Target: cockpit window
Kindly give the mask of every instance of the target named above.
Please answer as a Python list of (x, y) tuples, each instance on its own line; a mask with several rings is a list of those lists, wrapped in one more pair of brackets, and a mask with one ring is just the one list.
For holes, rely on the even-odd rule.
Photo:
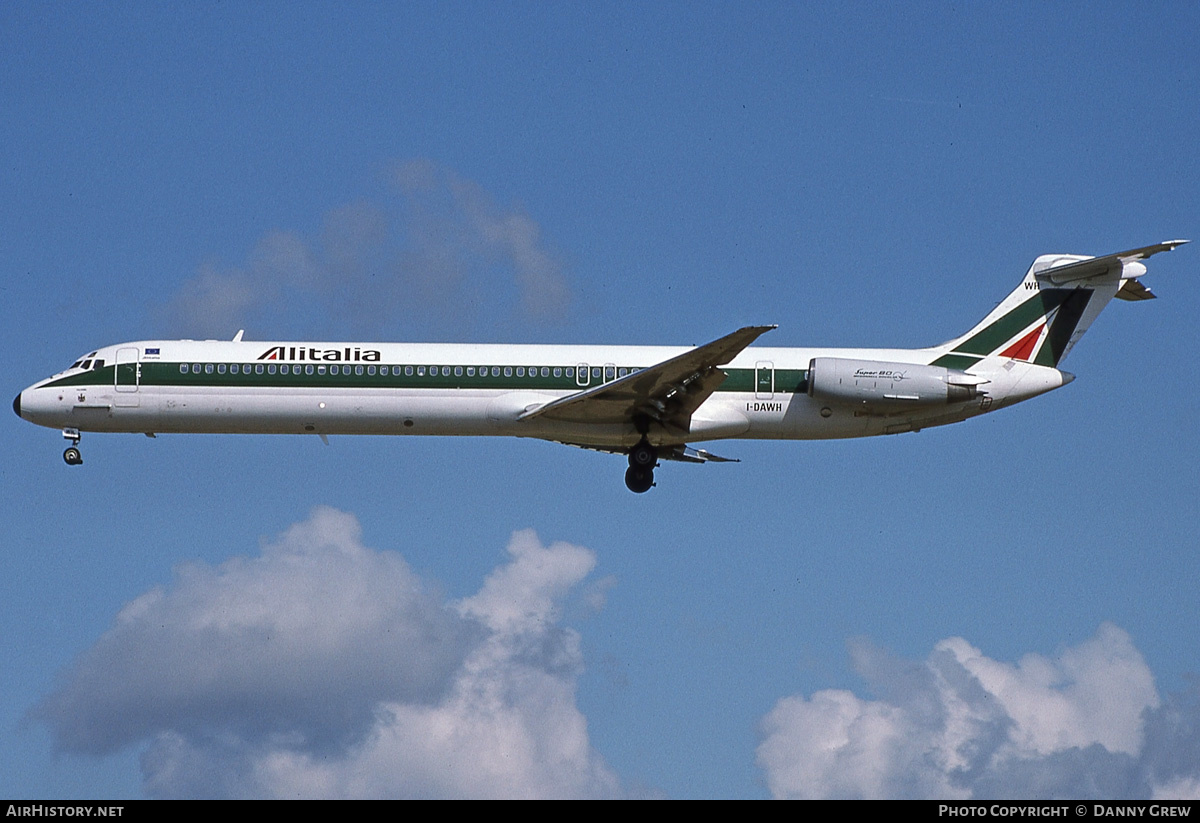
[(92, 361), (98, 353), (98, 349), (78, 359), (69, 367), (70, 369), (81, 368), (87, 370), (94, 368), (99, 368), (103, 366), (104, 360), (96, 360), (94, 365)]

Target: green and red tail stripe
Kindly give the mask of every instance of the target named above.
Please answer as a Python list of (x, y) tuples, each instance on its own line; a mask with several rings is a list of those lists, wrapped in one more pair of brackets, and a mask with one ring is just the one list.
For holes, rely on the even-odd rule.
[(1044, 288), (1033, 292), (1031, 297), (995, 320), (975, 330), (934, 361), (933, 365), (959, 369), (968, 368), (984, 357), (993, 355), (1032, 362), (1038, 365), (1057, 367), (1094, 293), (1092, 288)]

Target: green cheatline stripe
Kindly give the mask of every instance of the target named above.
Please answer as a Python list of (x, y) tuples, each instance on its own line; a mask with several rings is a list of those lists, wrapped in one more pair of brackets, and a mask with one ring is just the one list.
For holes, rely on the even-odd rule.
[(1030, 299), (1021, 304), (955, 348), (954, 353), (989, 355), (993, 353), (1040, 317), (1044, 317), (1067, 300), (1069, 296), (1079, 290), (1071, 289), (1041, 289)]
[[(517, 377), (514, 372), (511, 376), (473, 376), (452, 374), (430, 374), (432, 367), (425, 366), (426, 375), (393, 375), (390, 363), (386, 367), (389, 374), (361, 374), (320, 374), (315, 363), (312, 375), (303, 370), (310, 364), (286, 364), (301, 372), (285, 374), (230, 373), (226, 362), (226, 373), (206, 373), (180, 372), (180, 363), (142, 362), (140, 385), (145, 386), (255, 388), (365, 388), (543, 390), (578, 391), (599, 385), (602, 378), (592, 377), (589, 386), (579, 386), (574, 376), (540, 376), (529, 376)], [(112, 387), (116, 377), (113, 365), (53, 380), (47, 387)], [(804, 393), (807, 388), (807, 369), (774, 369), (774, 393)], [(724, 392), (754, 392), (756, 387), (756, 369), (724, 369), (728, 377), (717, 390)], [(121, 384), (132, 386), (135, 380), (132, 365), (122, 364)], [(239, 363), (239, 368), (257, 365)]]
[(1093, 292), (1089, 289), (1072, 290), (1070, 295), (1060, 307), (1043, 344), (1034, 361), (1038, 365), (1056, 367), (1064, 354), (1067, 345), (1091, 299)]
[(929, 365), (964, 371), (975, 365), (979, 362), (980, 358), (972, 356), (968, 356), (956, 354), (945, 354), (934, 361)]

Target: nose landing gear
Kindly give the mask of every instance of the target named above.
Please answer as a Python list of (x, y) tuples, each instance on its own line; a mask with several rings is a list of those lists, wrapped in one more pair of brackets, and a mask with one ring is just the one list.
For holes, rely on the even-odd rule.
[(657, 465), (658, 451), (644, 438), (629, 450), (629, 468), (625, 475), (625, 483), (632, 492), (641, 494), (645, 492), (655, 485), (653, 470)]
[(63, 454), (64, 461), (69, 465), (79, 465), (83, 462), (80, 450), (77, 447), (81, 437), (80, 430), (69, 428), (62, 431), (64, 439), (71, 441), (72, 445), (65, 450)]

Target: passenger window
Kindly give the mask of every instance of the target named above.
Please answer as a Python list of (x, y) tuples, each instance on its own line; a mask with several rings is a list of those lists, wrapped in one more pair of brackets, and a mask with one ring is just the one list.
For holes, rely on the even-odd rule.
[(475, 367), (469, 366), (467, 369), (467, 377), (475, 377)]
[(540, 373), (542, 377), (549, 377), (549, 367), (541, 367)]
[(376, 374), (376, 367), (374, 366), (369, 366), (368, 365), (367, 370), (368, 375), (373, 376)]
[(562, 367), (555, 367), (553, 370), (553, 374), (556, 379), (562, 376)]
[(460, 366), (455, 366), (454, 369), (454, 373), (456, 377), (461, 377), (463, 373), (463, 368)]
[(504, 377), (512, 377), (512, 367), (506, 365), (503, 369)]
[(264, 368), (262, 364), (256, 364), (255, 369), (255, 373), (258, 374), (262, 374), (264, 370)]
[(516, 372), (516, 377), (525, 377), (525, 371), (524, 367), (517, 367)]
[(500, 367), (494, 365), (491, 369), (491, 374), (494, 378), (500, 376)]
[(405, 376), (412, 376), (414, 371), (412, 365), (408, 366), (405, 366)]
[(272, 375), (276, 374), (277, 370), (277, 366), (274, 364), (270, 364), (267, 368), (268, 374)]
[(222, 363), (223, 364), (218, 364), (217, 369), (218, 374), (226, 374), (226, 364)]
[(312, 375), (314, 372), (314, 367), (311, 365), (307, 365), (305, 368), (305, 374), (308, 375)]
[(201, 374), (201, 364), (192, 364), (192, 372), (196, 374)]
[(240, 370), (239, 364), (230, 364), (230, 372), (233, 374), (238, 374)]
[(206, 374), (212, 374), (214, 371), (214, 365), (210, 363), (207, 363), (204, 368)]
[(185, 363), (181, 363), (179, 368), (181, 373), (186, 374), (189, 372), (189, 366)]

